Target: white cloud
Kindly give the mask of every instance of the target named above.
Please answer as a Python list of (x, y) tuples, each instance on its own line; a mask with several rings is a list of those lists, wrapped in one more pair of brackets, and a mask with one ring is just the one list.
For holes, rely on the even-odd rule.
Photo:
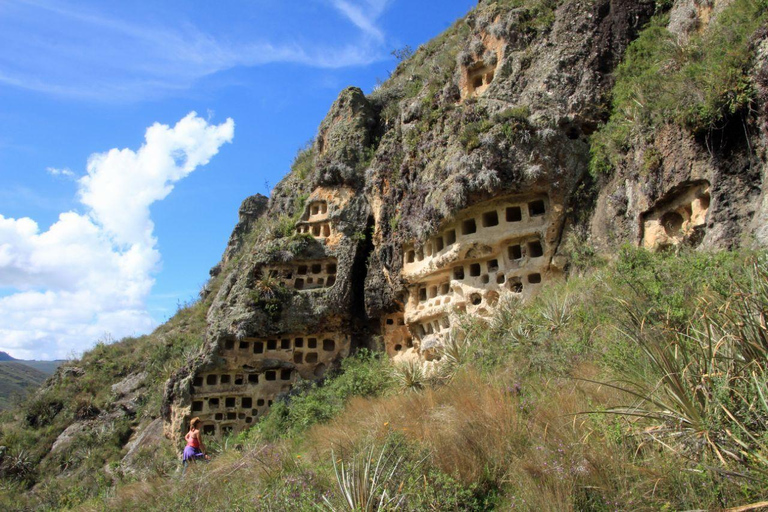
[(46, 172), (53, 176), (61, 176), (71, 178), (75, 176), (74, 172), (67, 168), (61, 168), (47, 167)]
[(332, 0), (333, 6), (361, 30), (368, 35), (379, 41), (384, 41), (384, 35), (380, 28), (377, 27), (375, 22), (385, 9), (389, 2), (388, 0), (369, 0), (357, 3), (346, 0)]
[(331, 5), (362, 31), (363, 37), (330, 45), (322, 43), (301, 45), (294, 42), (275, 44), (267, 41), (231, 39), (227, 33), (217, 37), (189, 23), (169, 22), (132, 22), (66, 2), (50, 2), (46, 0), (4, 0), (0, 5), (0, 84), (66, 97), (107, 101), (136, 101), (186, 90), (203, 77), (240, 66), (255, 66), (280, 62), (332, 69), (367, 64), (387, 57), (383, 47), (384, 33), (374, 24), (389, 0), (366, 0), (356, 3), (349, 0), (331, 0)]
[(153, 273), (157, 271), (161, 256), (157, 249), (149, 209), (151, 204), (164, 198), (173, 190), (173, 184), (210, 160), (224, 143), (231, 142), (234, 135), (234, 122), (230, 119), (219, 125), (212, 125), (192, 112), (172, 127), (156, 124), (147, 129), (144, 144), (137, 150), (115, 149), (89, 157), (86, 175), (78, 181), (80, 200), (87, 210), (85, 214), (65, 211), (47, 231), (42, 231), (34, 220), (28, 218), (12, 219), (0, 215), (0, 289), (13, 291), (0, 299), (0, 348), (18, 357), (64, 357), (83, 350), (106, 332), (117, 337), (148, 332), (155, 324), (146, 309), (146, 301), (154, 283)]

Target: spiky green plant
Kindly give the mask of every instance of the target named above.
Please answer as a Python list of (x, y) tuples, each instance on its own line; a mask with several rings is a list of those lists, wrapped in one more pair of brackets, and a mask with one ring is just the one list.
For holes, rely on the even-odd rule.
[(404, 500), (404, 496), (388, 488), (390, 481), (397, 470), (402, 461), (402, 457), (395, 457), (386, 443), (381, 449), (377, 458), (375, 454), (375, 446), (371, 445), (369, 449), (356, 456), (347, 464), (340, 460), (337, 461), (336, 455), (332, 451), (332, 459), (335, 477), (338, 489), (338, 501), (341, 505), (335, 505), (327, 497), (323, 497), (325, 507), (331, 511), (369, 512), (393, 510), (399, 510)]
[(420, 360), (407, 360), (393, 365), (392, 370), (392, 376), (396, 384), (396, 387), (403, 391), (408, 392), (420, 391), (424, 388), (427, 381), (427, 375)]
[(648, 324), (642, 311), (634, 303), (619, 299), (628, 319), (622, 333), (641, 348), (656, 378), (627, 379), (608, 385), (622, 390), (637, 398), (634, 404), (608, 409), (610, 413), (640, 417), (652, 423), (643, 433), (668, 448), (698, 461), (706, 461), (708, 453), (721, 470), (731, 471), (732, 465), (739, 469), (734, 473), (745, 477), (751, 470), (768, 477), (768, 360), (766, 348), (766, 314), (768, 302), (768, 263), (764, 259), (753, 262), (748, 286), (736, 285), (732, 298), (718, 309), (705, 302), (699, 315), (684, 332), (670, 332)]

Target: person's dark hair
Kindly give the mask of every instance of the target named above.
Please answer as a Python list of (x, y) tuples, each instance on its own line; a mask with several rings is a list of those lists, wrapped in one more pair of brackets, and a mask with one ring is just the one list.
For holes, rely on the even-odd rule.
[(197, 428), (201, 421), (199, 418), (200, 417), (194, 417), (190, 422), (190, 428)]

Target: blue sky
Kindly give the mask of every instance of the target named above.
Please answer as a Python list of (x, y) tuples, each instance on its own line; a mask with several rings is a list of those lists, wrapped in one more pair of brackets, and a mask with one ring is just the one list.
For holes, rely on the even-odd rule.
[(174, 313), (178, 303), (194, 298), (221, 255), (243, 199), (256, 192), (265, 193), (286, 173), (297, 150), (311, 138), (340, 89), (353, 84), (368, 92), (397, 65), (390, 52), (407, 44), (415, 48), (440, 33), (476, 4), (476, 0), (413, 1), (399, 0), (230, 0), (226, 2), (160, 0), (139, 2), (95, 1), (3, 0), (0, 4), (0, 348), (19, 358), (58, 358), (80, 353), (101, 338), (145, 333)]

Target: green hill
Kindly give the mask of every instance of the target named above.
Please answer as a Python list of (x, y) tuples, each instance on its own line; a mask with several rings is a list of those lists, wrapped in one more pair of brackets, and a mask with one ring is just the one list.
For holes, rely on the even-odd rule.
[(29, 388), (38, 386), (44, 382), (48, 376), (48, 373), (32, 367), (20, 361), (14, 361), (4, 360), (0, 362), (0, 409), (5, 409), (10, 405), (12, 396), (24, 394)]

